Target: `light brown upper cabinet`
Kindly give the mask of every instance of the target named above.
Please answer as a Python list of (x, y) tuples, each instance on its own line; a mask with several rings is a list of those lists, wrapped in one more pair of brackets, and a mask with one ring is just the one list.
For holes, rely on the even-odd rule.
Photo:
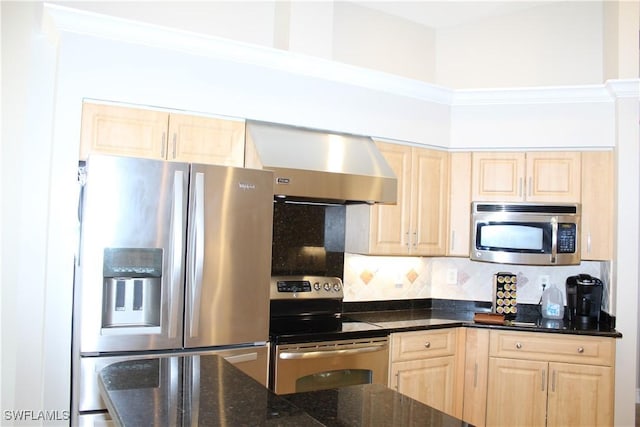
[(378, 147), (396, 175), (398, 182), (397, 205), (352, 205), (347, 208), (346, 251), (350, 252), (383, 255), (445, 255), (447, 250), (449, 181), (449, 154), (444, 151), (435, 150), (388, 143), (376, 142)]
[(244, 121), (212, 117), (196, 116), (153, 110), (87, 102), (83, 103), (80, 158), (85, 160), (92, 152), (143, 158), (235, 166), (243, 167), (244, 155)]
[(581, 152), (477, 152), (473, 154), (472, 177), (472, 197), (473, 201), (538, 202), (572, 202), (579, 203), (581, 199)]
[(610, 260), (613, 256), (613, 228), (614, 216), (613, 209), (614, 203), (613, 199), (614, 189), (613, 164), (613, 151), (608, 151), (582, 152), (582, 209), (581, 224), (582, 228), (581, 237), (581, 257), (585, 260)]
[(471, 160), (472, 154), (469, 152), (450, 152), (450, 183), (449, 206), (449, 241), (447, 255), (452, 256), (461, 256), (468, 257), (469, 253), (471, 210)]

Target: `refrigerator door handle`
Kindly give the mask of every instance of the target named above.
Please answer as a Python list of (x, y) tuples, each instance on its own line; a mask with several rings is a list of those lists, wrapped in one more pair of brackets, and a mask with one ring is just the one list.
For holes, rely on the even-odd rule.
[(197, 336), (199, 325), (200, 297), (202, 286), (203, 269), (204, 259), (204, 173), (198, 172), (195, 176), (195, 187), (194, 194), (195, 198), (194, 209), (194, 214), (195, 218), (193, 232), (193, 238), (191, 244), (192, 264), (190, 281), (191, 299), (190, 336)]
[(185, 222), (183, 217), (184, 207), (184, 172), (180, 170), (174, 171), (173, 194), (173, 201), (171, 215), (171, 228), (170, 232), (171, 240), (171, 250), (170, 257), (171, 261), (170, 268), (170, 289), (171, 296), (169, 299), (169, 319), (168, 336), (175, 339), (177, 332), (180, 283), (181, 278), (183, 246), (182, 232)]

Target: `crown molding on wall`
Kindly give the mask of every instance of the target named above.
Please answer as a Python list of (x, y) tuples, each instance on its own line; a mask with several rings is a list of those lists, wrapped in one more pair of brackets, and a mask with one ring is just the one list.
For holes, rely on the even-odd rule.
[(605, 84), (573, 86), (479, 89), (456, 90), (408, 78), (306, 55), (171, 28), (45, 3), (43, 17), (43, 30), (55, 43), (61, 32), (66, 32), (165, 49), (240, 63), (249, 64), (279, 71), (336, 82), (448, 106), (586, 103), (611, 102), (617, 97), (639, 96), (638, 80), (609, 81)]
[(516, 88), (477, 89), (461, 90), (456, 90), (453, 96), (453, 105), (457, 106), (462, 105), (498, 105), (521, 104), (546, 104), (611, 102), (612, 98), (610, 92), (606, 89), (604, 85), (582, 85), (576, 86), (538, 87)]
[(426, 100), (441, 104), (450, 104), (452, 91), (449, 89), (378, 71), (366, 69), (325, 59), (257, 45), (139, 22), (47, 3), (44, 7), (43, 29), (53, 41), (59, 39), (59, 32), (66, 32), (107, 39), (132, 44), (138, 44), (239, 63), (249, 64), (294, 74), (347, 84), (418, 99)]
[(605, 85), (614, 98), (637, 98), (640, 102), (640, 79), (625, 79), (621, 80), (608, 80)]

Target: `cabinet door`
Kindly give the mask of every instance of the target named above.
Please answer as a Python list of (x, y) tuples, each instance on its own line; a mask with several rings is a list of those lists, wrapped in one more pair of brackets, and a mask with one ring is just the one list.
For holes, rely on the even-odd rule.
[(178, 114), (171, 114), (169, 121), (169, 141), (167, 158), (173, 161), (192, 162), (206, 164), (212, 164), (242, 167), (244, 163), (244, 147), (245, 125), (243, 120), (232, 120), (210, 117), (195, 116)]
[(549, 363), (550, 376), (549, 380), (547, 426), (552, 427), (612, 426), (614, 418), (613, 414), (614, 402), (613, 368), (609, 367), (556, 363)]
[(581, 221), (582, 228), (581, 239), (581, 256), (583, 260), (610, 260), (613, 256), (613, 195), (614, 191), (613, 168), (613, 153), (609, 151), (599, 151), (595, 152), (582, 152), (582, 191), (581, 206), (582, 210)]
[(531, 152), (526, 154), (526, 200), (534, 202), (572, 202), (579, 203), (581, 199), (581, 152)]
[(454, 399), (455, 395), (455, 356), (450, 356), (402, 362), (392, 363), (391, 370), (392, 387), (399, 392), (448, 414), (454, 415), (455, 405)]
[(512, 427), (523, 426), (530, 427), (545, 427), (547, 394), (547, 362), (497, 358), (491, 357), (489, 361), (486, 426), (507, 426)]
[(471, 192), (471, 152), (452, 152), (450, 155), (450, 173), (449, 228), (449, 241), (447, 254), (450, 256), (461, 256), (468, 257), (470, 250)]
[(411, 185), (411, 227), (410, 234), (411, 254), (432, 256), (439, 255), (446, 255), (448, 228), (449, 168), (449, 156), (447, 152), (427, 149), (413, 148)]
[(472, 167), (472, 200), (477, 201), (522, 201), (524, 194), (525, 158), (525, 153), (509, 152), (478, 152), (473, 154), (472, 158), (473, 162)]
[(371, 207), (370, 246), (370, 253), (382, 255), (395, 254), (409, 254), (410, 198), (411, 172), (411, 147), (394, 144), (377, 142), (376, 144), (387, 161), (397, 178), (397, 205), (376, 205)]
[(169, 114), (164, 112), (124, 107), (103, 104), (83, 103), (82, 120), (80, 158), (85, 159), (93, 152), (116, 155), (156, 159), (164, 159), (166, 155), (166, 140)]
[(485, 423), (487, 396), (489, 340), (489, 330), (484, 329), (468, 328), (466, 331), (466, 351), (464, 377), (463, 420), (477, 427), (483, 427)]

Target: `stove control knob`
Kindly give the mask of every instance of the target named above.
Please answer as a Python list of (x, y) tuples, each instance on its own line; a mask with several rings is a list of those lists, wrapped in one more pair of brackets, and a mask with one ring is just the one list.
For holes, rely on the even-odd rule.
[(319, 291), (321, 288), (321, 286), (319, 282), (315, 282), (313, 285), (314, 290)]
[(338, 283), (334, 283), (333, 286), (333, 290), (337, 292), (339, 292), (341, 288), (340, 284)]
[(327, 282), (325, 282), (323, 286), (324, 290), (328, 292), (331, 290), (331, 285)]

